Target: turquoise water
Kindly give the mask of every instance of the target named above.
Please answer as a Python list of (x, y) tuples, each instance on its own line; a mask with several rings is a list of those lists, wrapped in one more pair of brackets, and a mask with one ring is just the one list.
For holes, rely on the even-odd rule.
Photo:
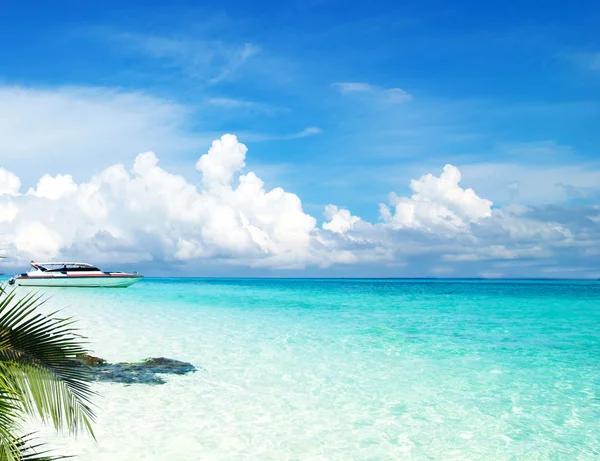
[(190, 361), (199, 367), (197, 374), (168, 378), (168, 384), (156, 387), (98, 383), (99, 401), (98, 442), (54, 437), (54, 445), (86, 459), (361, 460), (575, 460), (600, 459), (600, 282), (545, 281), (316, 280), (260, 279), (147, 279), (125, 290), (78, 289), (48, 290), (52, 298), (47, 308), (60, 307), (77, 317), (96, 354), (110, 360), (134, 360), (159, 355)]

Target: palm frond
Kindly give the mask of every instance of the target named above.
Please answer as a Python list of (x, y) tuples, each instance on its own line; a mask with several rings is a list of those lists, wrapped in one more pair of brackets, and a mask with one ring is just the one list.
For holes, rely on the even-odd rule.
[(52, 450), (45, 449), (46, 444), (42, 442), (38, 442), (35, 434), (31, 433), (19, 438), (17, 445), (20, 451), (20, 455), (21, 457), (19, 461), (54, 461), (71, 458), (73, 456), (53, 455), (50, 454)]
[[(82, 336), (72, 326), (72, 319), (57, 319), (54, 312), (48, 316), (35, 312), (44, 301), (41, 297), (31, 294), (18, 299), (14, 290), (9, 292), (4, 289), (4, 296), (0, 295), (0, 364), (4, 365), (3, 371), (20, 391), (24, 410), (29, 414), (37, 413), (44, 421), (49, 418), (57, 429), (67, 428), (71, 432), (75, 433), (82, 428), (92, 435), (91, 422), (94, 418), (91, 400), (93, 393), (90, 388), (88, 371), (73, 360), (76, 355), (88, 352), (81, 345)], [(6, 364), (17, 365), (12, 368)]]
[(55, 461), (72, 457), (68, 456), (62, 456), (51, 454), (51, 450), (45, 449), (45, 444), (37, 441), (33, 434), (28, 434), (20, 436), (15, 434), (20, 432), (23, 421), (22, 404), (20, 397), (10, 386), (10, 380), (0, 369), (0, 461)]
[(14, 434), (20, 427), (20, 416), (18, 399), (13, 391), (0, 387), (0, 461), (18, 461), (20, 458), (20, 450), (17, 439)]
[(42, 442), (38, 442), (34, 434), (26, 434), (26, 435), (16, 438), (10, 441), (10, 445), (0, 446), (0, 461), (56, 461), (64, 459), (73, 458), (70, 456), (55, 455), (51, 454), (52, 450), (46, 449), (46, 445)]
[(50, 421), (56, 429), (67, 428), (70, 432), (74, 433), (83, 428), (89, 434), (94, 435), (91, 425), (94, 417), (93, 413), (89, 406), (81, 402), (64, 381), (56, 377), (54, 373), (42, 367), (28, 364), (9, 362), (0, 362), (0, 372), (12, 388), (18, 391), (18, 396), (15, 400), (15, 404), (19, 405), (21, 412), (26, 414), (39, 416), (44, 423)]

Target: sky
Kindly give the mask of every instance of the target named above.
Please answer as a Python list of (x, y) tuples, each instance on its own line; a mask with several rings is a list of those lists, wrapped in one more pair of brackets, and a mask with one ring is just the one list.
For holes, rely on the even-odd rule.
[(134, 268), (150, 275), (328, 277), (521, 277), (600, 278), (600, 6), (588, 1), (475, 2), (297, 1), (221, 1), (218, 6), (189, 1), (76, 1), (57, 2), (4, 1), (0, 3), (0, 250), (10, 257), (3, 272), (24, 268), (30, 259), (83, 259), (110, 269)]

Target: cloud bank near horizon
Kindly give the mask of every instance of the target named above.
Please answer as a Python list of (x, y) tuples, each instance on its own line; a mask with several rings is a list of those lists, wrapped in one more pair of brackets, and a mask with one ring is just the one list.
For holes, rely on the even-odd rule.
[(245, 172), (247, 148), (234, 135), (228, 134), (213, 142), (209, 150), (195, 164), (199, 181), (195, 184), (162, 168), (153, 152), (139, 153), (129, 171), (124, 164), (114, 164), (85, 182), (76, 183), (70, 174), (43, 175), (35, 186), (24, 192), (17, 174), (0, 167), (0, 246), (18, 261), (64, 258), (89, 260), (99, 263), (116, 260), (121, 263), (159, 262), (163, 264), (190, 264), (207, 262), (249, 267), (277, 269), (327, 268), (336, 265), (374, 264), (391, 267), (407, 267), (419, 260), (417, 275), (457, 275), (461, 266), (477, 264), (480, 276), (506, 275), (512, 267), (539, 266), (546, 275), (574, 271), (572, 261), (577, 261), (577, 275), (595, 277), (600, 272), (593, 260), (600, 252), (600, 208), (592, 207), (572, 211), (556, 208), (529, 208), (515, 205), (499, 208), (472, 190), (461, 186), (461, 174), (457, 166), (445, 165), (440, 175), (428, 174), (410, 182), (411, 196), (399, 196), (392, 191), (387, 204), (379, 204), (379, 222), (371, 223), (334, 204), (326, 206), (322, 224), (304, 211), (300, 197), (279, 187), (266, 191), (263, 181), (253, 172)]

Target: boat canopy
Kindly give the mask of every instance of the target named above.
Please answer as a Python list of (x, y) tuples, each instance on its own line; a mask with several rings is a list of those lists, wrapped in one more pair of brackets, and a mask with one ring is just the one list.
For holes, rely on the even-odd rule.
[(92, 265), (87, 263), (71, 262), (40, 262), (38, 263), (31, 261), (31, 266), (36, 269), (44, 271), (51, 270), (56, 270), (61, 268), (65, 268), (73, 270), (98, 270), (98, 268)]

